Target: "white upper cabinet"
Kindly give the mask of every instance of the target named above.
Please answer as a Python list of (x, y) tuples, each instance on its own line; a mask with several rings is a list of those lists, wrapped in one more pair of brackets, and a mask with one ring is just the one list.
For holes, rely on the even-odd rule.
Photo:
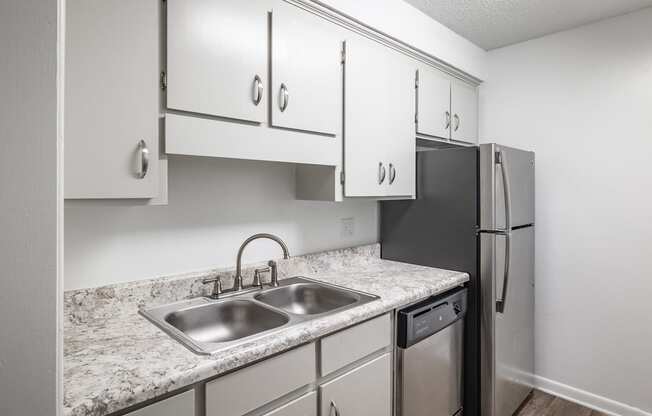
[(265, 108), (267, 77), (268, 12), (269, 2), (261, 0), (167, 0), (167, 107), (172, 109), (260, 123), (266, 120)]
[(419, 69), (417, 76), (417, 134), (426, 138), (432, 138), (457, 141), (475, 144), (478, 140), (478, 96), (476, 87), (461, 81), (457, 80), (430, 66), (422, 65)]
[(156, 0), (116, 0), (112, 1), (88, 0), (68, 0), (66, 4), (65, 66), (64, 181), (66, 198), (151, 198), (159, 194), (159, 136), (158, 127), (159, 105), (159, 36), (160, 2)]
[(451, 95), (451, 112), (452, 116), (451, 127), (453, 140), (477, 144), (478, 142), (478, 99), (477, 88), (458, 81), (452, 82)]
[(273, 126), (334, 135), (340, 133), (342, 93), (342, 72), (341, 59), (342, 41), (338, 36), (337, 26), (313, 14), (283, 2), (279, 2), (273, 9), (271, 52), (271, 122)]
[(424, 135), (445, 139), (451, 138), (451, 115), (450, 111), (451, 97), (451, 81), (446, 75), (431, 67), (426, 66), (422, 66), (417, 73), (417, 134)]
[(415, 190), (415, 123), (414, 77), (416, 68), (412, 60), (394, 50), (362, 37), (351, 36), (346, 42), (345, 73), (344, 168), (345, 178), (345, 197), (387, 197), (400, 196), (413, 197)]

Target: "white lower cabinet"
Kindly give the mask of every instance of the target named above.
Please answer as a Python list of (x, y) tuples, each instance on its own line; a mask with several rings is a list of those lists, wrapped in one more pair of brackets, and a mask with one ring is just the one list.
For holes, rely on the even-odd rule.
[[(198, 392), (205, 388), (205, 413), (202, 409), (203, 404), (196, 406), (195, 388), (129, 413), (127, 416), (228, 416), (391, 416), (391, 330), (392, 321), (389, 313), (375, 318), (327, 336), (318, 341), (279, 354), (197, 386)], [(318, 362), (323, 364), (318, 375)], [(203, 400), (201, 394), (197, 400)]]
[(264, 416), (317, 416), (317, 396), (315, 392), (311, 392), (280, 407), (262, 415)]
[(212, 381), (206, 384), (206, 416), (240, 416), (275, 400), (314, 381), (316, 377), (316, 357), (315, 344), (309, 344), (263, 361)]
[(320, 403), (322, 416), (334, 415), (345, 416), (391, 416), (391, 363), (390, 354), (387, 353), (325, 384), (320, 387)]
[(349, 364), (365, 357), (390, 345), (391, 343), (391, 321), (389, 313), (322, 338), (321, 343), (321, 355), (320, 364), (321, 375), (325, 376)]
[(194, 390), (190, 390), (185, 392), (161, 401), (127, 414), (126, 416), (195, 416), (195, 397)]

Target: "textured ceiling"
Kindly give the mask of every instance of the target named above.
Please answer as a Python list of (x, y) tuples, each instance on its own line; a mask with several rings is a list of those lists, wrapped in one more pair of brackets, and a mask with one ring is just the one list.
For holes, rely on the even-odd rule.
[(488, 50), (520, 42), (575, 27), (602, 19), (616, 16), (652, 6), (652, 0), (405, 0), (442, 24), (481, 47)]

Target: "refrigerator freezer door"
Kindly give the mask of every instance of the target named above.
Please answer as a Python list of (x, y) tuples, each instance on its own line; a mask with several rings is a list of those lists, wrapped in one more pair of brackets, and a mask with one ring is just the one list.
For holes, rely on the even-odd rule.
[[(484, 230), (501, 230), (506, 228), (506, 202), (510, 205), (511, 209), (511, 228), (534, 223), (535, 179), (535, 153), (495, 144), (482, 144), (480, 148), (480, 190), (481, 216), (480, 227)], [(506, 201), (504, 182), (506, 177), (510, 199)]]
[(534, 366), (534, 226), (514, 230), (511, 235), (512, 241), (510, 260), (510, 274), (502, 314), (496, 311), (496, 298), (502, 293), (505, 262), (505, 237), (501, 235), (483, 233), (481, 237), (481, 277), (482, 295), (481, 342), (482, 346), (481, 359), (482, 363), (481, 378), (483, 416), (511, 416), (520, 405), (532, 389)]

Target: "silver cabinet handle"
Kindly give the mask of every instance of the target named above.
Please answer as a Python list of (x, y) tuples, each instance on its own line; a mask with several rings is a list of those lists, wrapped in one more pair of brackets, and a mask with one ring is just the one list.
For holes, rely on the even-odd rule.
[(459, 129), (460, 123), (460, 118), (457, 113), (456, 115), (455, 113), (454, 118), (455, 122), (454, 131), (457, 131)]
[(451, 122), (451, 116), (449, 111), (446, 111), (445, 114), (445, 129), (449, 129)]
[(383, 183), (385, 179), (386, 175), (386, 170), (382, 162), (379, 162), (378, 173), (378, 183), (379, 185)]
[(280, 88), (279, 101), (279, 107), (281, 112), (285, 111), (288, 105), (289, 101), (289, 94), (288, 89), (286, 84), (282, 83)]
[(505, 215), (505, 229), (499, 234), (506, 237), (505, 257), (503, 289), (500, 298), (496, 298), (496, 309), (498, 313), (503, 313), (505, 306), (509, 280), (510, 270), (511, 246), (511, 231), (512, 227), (511, 220), (511, 194), (509, 169), (508, 166), (507, 159), (504, 152), (498, 150), (496, 157), (496, 163), (500, 164), (504, 195)]
[(263, 96), (263, 86), (262, 81), (259, 75), (255, 75), (253, 83), (252, 99), (255, 106), (256, 105), (257, 106), (260, 102)]
[(138, 150), (140, 154), (140, 165), (138, 170), (136, 174), (139, 179), (144, 179), (148, 171), (149, 161), (149, 150), (144, 140), (140, 140), (138, 144)]
[(335, 402), (333, 401), (330, 402), (329, 416), (340, 416), (339, 410)]
[(396, 170), (395, 166), (391, 163), (389, 165), (389, 184), (391, 185), (395, 181), (396, 175)]

